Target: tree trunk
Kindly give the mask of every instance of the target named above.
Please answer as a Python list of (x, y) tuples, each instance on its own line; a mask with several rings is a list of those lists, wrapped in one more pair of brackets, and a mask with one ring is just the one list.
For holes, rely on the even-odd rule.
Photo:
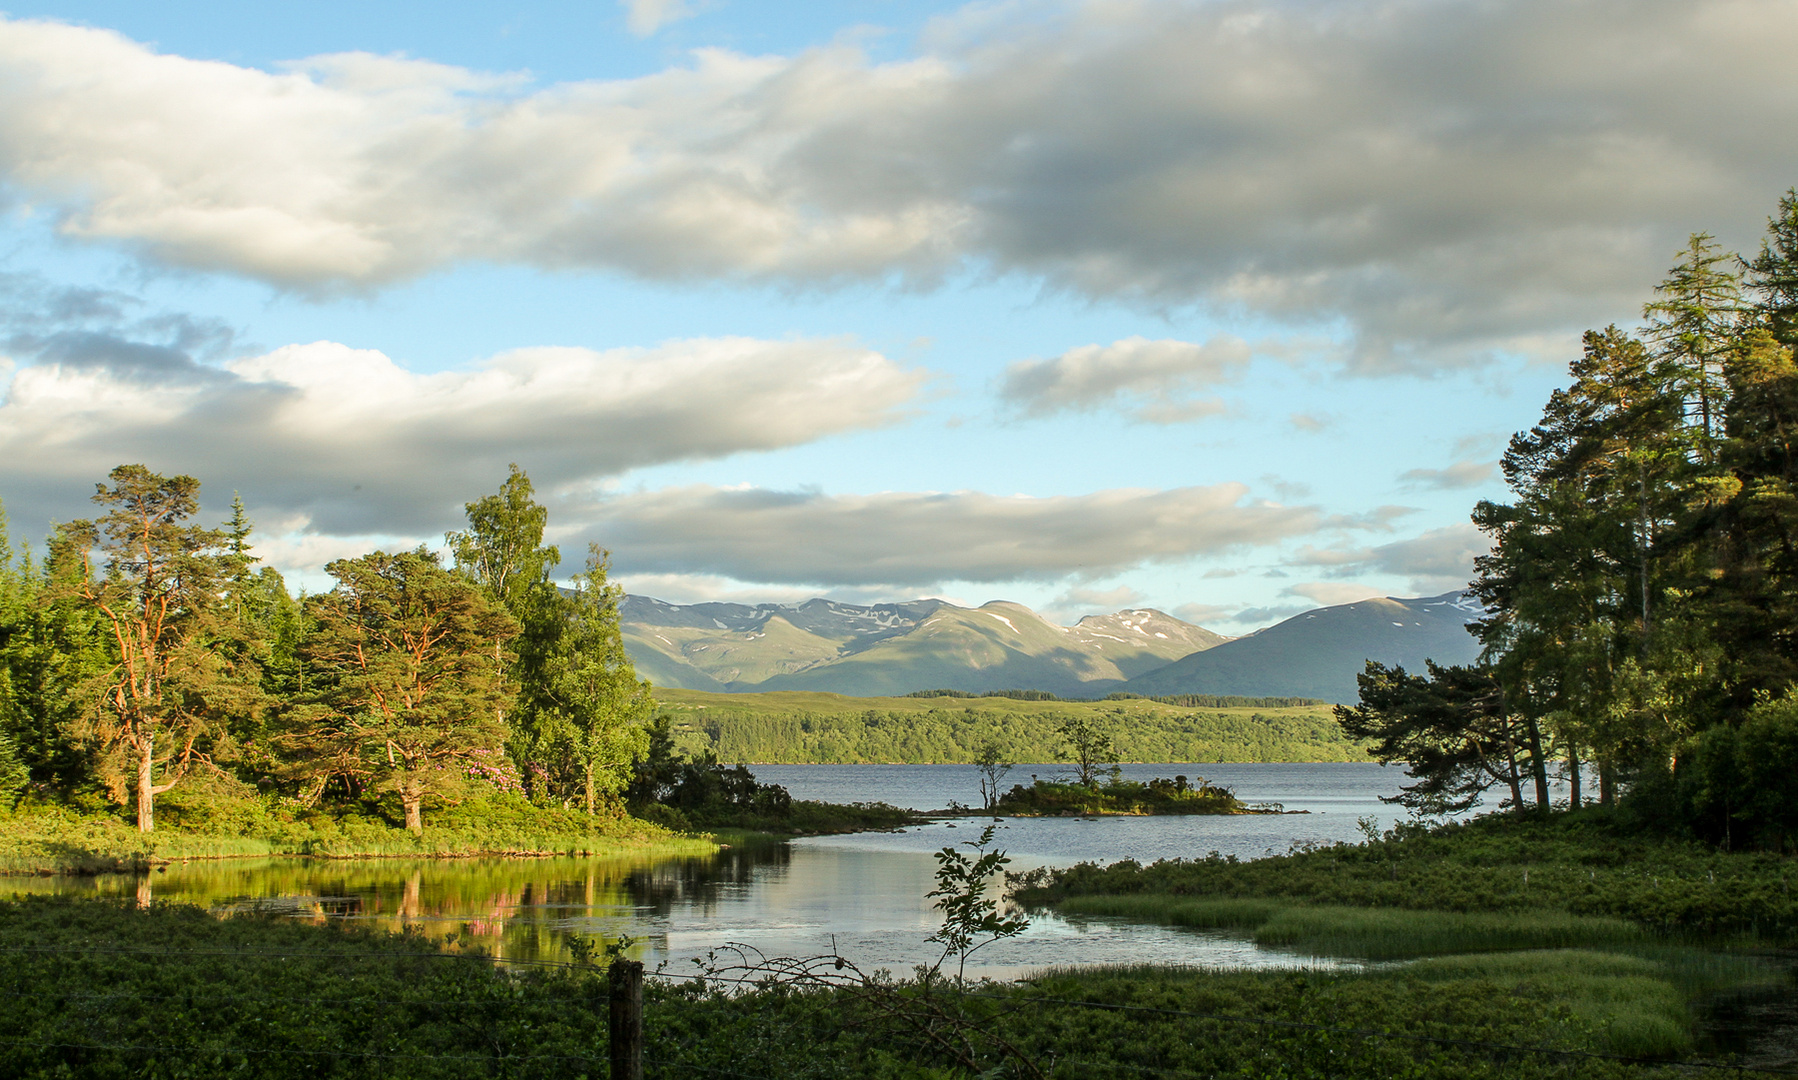
[(405, 812), (405, 827), (415, 835), (422, 835), (422, 794), (402, 792), (402, 800)]
[(594, 815), (595, 809), (595, 791), (594, 770), (593, 765), (589, 762), (584, 764), (584, 792), (586, 813), (590, 817)]
[(1582, 796), (1581, 787), (1581, 763), (1576, 746), (1570, 742), (1568, 746), (1568, 762), (1570, 791), (1569, 808), (1575, 810), (1580, 809)]
[(153, 773), (154, 769), (153, 750), (153, 734), (146, 732), (140, 743), (137, 783), (137, 824), (140, 834), (153, 832)]
[(1538, 809), (1544, 811), (1550, 809), (1550, 802), (1547, 771), (1547, 763), (1544, 755), (1539, 727), (1534, 717), (1526, 714), (1524, 720), (1528, 744), (1527, 748), (1532, 772), (1535, 783)]
[(1524, 809), (1520, 773), (1518, 766), (1514, 740), (1507, 738), (1506, 752), (1507, 756), (1507, 772), (1506, 777), (1511, 793), (1513, 806), (1520, 814)]
[(1614, 770), (1608, 759), (1600, 759), (1598, 764), (1599, 796), (1600, 805), (1607, 807), (1613, 805), (1615, 794)]

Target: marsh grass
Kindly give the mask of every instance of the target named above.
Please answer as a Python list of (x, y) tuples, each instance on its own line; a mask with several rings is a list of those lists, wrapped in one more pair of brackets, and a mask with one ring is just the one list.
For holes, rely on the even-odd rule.
[(1624, 920), (1547, 911), (1470, 913), (1294, 904), (1255, 898), (1198, 899), (1154, 894), (1147, 895), (1071, 897), (1056, 906), (1066, 914), (1116, 917), (1196, 928), (1247, 932), (1257, 944), (1320, 956), (1345, 957), (1379, 961), (1451, 954), (1513, 950), (1619, 946), (1646, 941), (1642, 929)]
[(1184, 899), (1261, 899), (1280, 903), (1477, 913), (1548, 911), (1622, 919), (1660, 935), (1742, 935), (1774, 942), (1798, 938), (1798, 875), (1789, 857), (1769, 852), (1726, 852), (1687, 840), (1658, 835), (1621, 812), (1592, 808), (1549, 816), (1494, 815), (1436, 829), (1406, 828), (1369, 843), (1328, 845), (1246, 862), (1220, 855), (1142, 865), (1127, 861), (1104, 867), (1086, 864), (1014, 880), (1016, 897), (1028, 904), (1059, 904), (1072, 898), (1101, 895), (1161, 895)]

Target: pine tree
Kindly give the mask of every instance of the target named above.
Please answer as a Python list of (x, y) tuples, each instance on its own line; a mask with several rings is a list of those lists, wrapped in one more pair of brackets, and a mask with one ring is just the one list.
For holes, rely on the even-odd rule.
[[(220, 600), (227, 566), (221, 532), (184, 523), (198, 510), (199, 481), (187, 476), (161, 477), (141, 465), (121, 465), (108, 474), (113, 486), (99, 484), (93, 500), (111, 510), (97, 521), (72, 522), (59, 534), (66, 558), (78, 559), (81, 567), (66, 587), (98, 611), (109, 634), (113, 664), (100, 680), (101, 702), (84, 733), (99, 750), (101, 777), (118, 798), (134, 787), (139, 831), (153, 831), (155, 797), (176, 785), (195, 764), (211, 764), (210, 750), (219, 745), (227, 717), (253, 707), (256, 675), (219, 648), (224, 626)], [(93, 567), (87, 554), (97, 548), (105, 558), (103, 568)]]
[(331, 592), (312, 598), (309, 613), (317, 626), (302, 649), (318, 686), (309, 708), (294, 714), (279, 740), (299, 775), (311, 781), (313, 794), (334, 774), (371, 782), (375, 789), (399, 796), (407, 829), (421, 834), (426, 800), (452, 801), (476, 785), (472, 775), (497, 763), (506, 732), (498, 717), (509, 697), (496, 656), (517, 630), (516, 623), (478, 587), (462, 576), (443, 569), (434, 555), (422, 549), (395, 555), (381, 552), (326, 565), (338, 584)]

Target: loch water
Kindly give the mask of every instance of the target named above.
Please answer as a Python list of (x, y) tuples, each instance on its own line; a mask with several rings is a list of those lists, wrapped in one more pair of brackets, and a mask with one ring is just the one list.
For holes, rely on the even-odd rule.
[[(691, 975), (707, 955), (742, 946), (769, 956), (804, 956), (837, 951), (865, 969), (887, 968), (902, 974), (941, 955), (926, 939), (941, 921), (925, 895), (934, 885), (935, 851), (974, 839), (986, 824), (998, 825), (995, 844), (1009, 853), (1012, 869), (1204, 856), (1212, 851), (1247, 859), (1283, 852), (1295, 845), (1358, 839), (1358, 818), (1391, 824), (1394, 808), (1380, 801), (1404, 780), (1401, 771), (1365, 764), (1191, 764), (1124, 767), (1127, 778), (1182, 775), (1231, 788), (1243, 802), (1280, 804), (1284, 813), (1237, 816), (1012, 819), (952, 818), (894, 832), (808, 838), (695, 858), (403, 859), (330, 860), (296, 858), (182, 862), (143, 876), (0, 879), (1, 892), (81, 892), (186, 902), (224, 911), (259, 909), (311, 920), (345, 920), (393, 929), (412, 927), (443, 940), (452, 937), (513, 960), (568, 959), (571, 939), (631, 937), (650, 968)], [(1237, 936), (1036, 912), (1027, 933), (979, 952), (968, 972), (1007, 979), (1041, 967), (1145, 963), (1242, 967), (1333, 966), (1338, 962), (1260, 948)], [(754, 765), (759, 780), (786, 785), (794, 797), (840, 802), (881, 801), (928, 811), (979, 801), (975, 771), (967, 765)], [(1006, 782), (1054, 776), (1058, 765), (1023, 765)]]

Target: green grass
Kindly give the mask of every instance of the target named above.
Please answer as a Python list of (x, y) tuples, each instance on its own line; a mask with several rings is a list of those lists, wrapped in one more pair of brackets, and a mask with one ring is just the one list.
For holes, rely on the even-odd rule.
[(1258, 899), (1325, 907), (1383, 908), (1447, 912), (1550, 912), (1625, 920), (1651, 932), (1692, 935), (1744, 934), (1773, 942), (1798, 937), (1798, 875), (1790, 859), (1768, 852), (1722, 852), (1698, 843), (1653, 834), (1623, 815), (1591, 809), (1549, 818), (1492, 816), (1432, 831), (1410, 830), (1368, 844), (1331, 846), (1245, 862), (1220, 855), (1142, 865), (1127, 861), (1106, 867), (1087, 864), (1014, 881), (1020, 898), (1035, 904), (1058, 904), (1072, 897), (1100, 895), (1162, 895), (1189, 899)]
[(270, 799), (170, 801), (157, 830), (145, 836), (116, 812), (81, 812), (68, 807), (36, 806), (0, 813), (0, 873), (78, 872), (89, 873), (136, 869), (164, 860), (297, 855), (324, 857), (456, 857), (489, 854), (618, 854), (651, 851), (673, 855), (701, 855), (714, 849), (710, 842), (627, 817), (598, 816), (535, 806), (515, 796), (498, 795), (441, 809), (428, 817), (423, 837), (415, 836), (388, 820), (365, 813), (329, 814)]
[(1642, 928), (1624, 920), (1547, 911), (1471, 913), (1290, 904), (1256, 899), (1196, 899), (1162, 895), (1102, 896), (1087, 895), (1064, 900), (1057, 909), (1067, 915), (1109, 916), (1195, 928), (1244, 931), (1259, 945), (1314, 955), (1387, 960), (1462, 953), (1630, 945), (1647, 940)]

